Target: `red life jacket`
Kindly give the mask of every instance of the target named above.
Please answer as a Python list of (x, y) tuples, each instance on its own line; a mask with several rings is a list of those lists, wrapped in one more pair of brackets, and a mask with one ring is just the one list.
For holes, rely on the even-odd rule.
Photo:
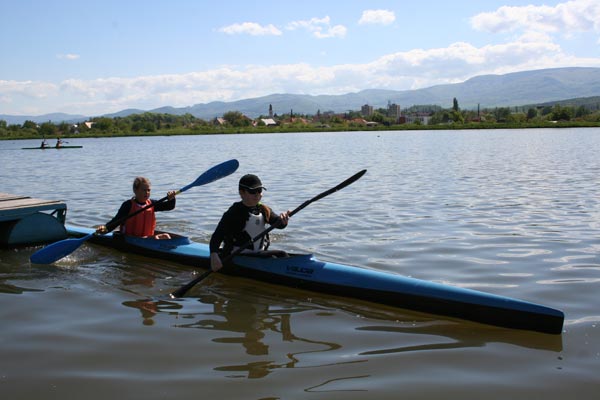
[[(123, 226), (121, 224), (121, 231), (123, 234), (140, 237), (153, 236), (156, 225), (156, 220), (154, 207), (149, 207), (135, 216), (128, 219)], [(132, 214), (145, 206), (151, 204), (151, 200), (147, 200), (145, 204), (140, 205), (133, 198), (131, 201), (132, 205), (129, 214)]]

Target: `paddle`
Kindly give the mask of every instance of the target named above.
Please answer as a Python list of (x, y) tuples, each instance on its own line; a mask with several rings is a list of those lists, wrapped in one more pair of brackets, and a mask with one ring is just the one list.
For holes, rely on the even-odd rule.
[[(66, 256), (74, 251), (95, 234), (94, 232), (80, 238), (70, 238), (49, 245), (39, 250), (30, 257), (30, 262), (38, 264), (50, 264)], [(204, 185), (225, 177), (236, 171), (239, 165), (238, 161), (234, 159), (220, 164), (213, 167), (202, 174), (193, 182), (175, 192), (176, 195), (196, 186)], [(112, 231), (126, 220), (149, 208), (166, 201), (169, 197), (166, 196), (153, 203), (145, 206), (137, 211), (126, 216), (112, 223), (106, 225), (107, 232)]]
[[(288, 214), (290, 218), (295, 214), (303, 209), (310, 204), (346, 187), (360, 178), (366, 173), (366, 169), (357, 173), (336, 186), (306, 201)], [(169, 294), (172, 299), (183, 297), (190, 289), (210, 275), (213, 271), (210, 269), (180, 288)], [(242, 245), (222, 260), (223, 265), (224, 264), (229, 261), (235, 256), (240, 253), (250, 245), (264, 236), (277, 227), (272, 225)]]

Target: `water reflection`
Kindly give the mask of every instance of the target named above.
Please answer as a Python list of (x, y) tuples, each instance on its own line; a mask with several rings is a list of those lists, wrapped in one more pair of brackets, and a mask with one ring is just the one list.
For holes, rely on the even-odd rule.
[[(192, 328), (218, 332), (212, 342), (240, 347), (246, 355), (259, 358), (249, 362), (212, 367), (216, 370), (228, 373), (229, 378), (261, 379), (276, 370), (286, 368), (309, 368), (366, 362), (370, 357), (404, 353), (484, 347), (493, 343), (508, 344), (530, 349), (558, 352), (563, 351), (562, 336), (499, 328), (460, 320), (445, 319), (441, 317), (333, 297), (311, 296), (308, 303), (303, 291), (281, 288), (277, 290), (273, 285), (254, 283), (247, 287), (239, 282), (229, 282), (232, 287), (226, 287), (229, 280), (225, 279), (202, 292), (199, 298), (173, 301), (138, 300), (123, 302), (125, 306), (139, 310), (144, 325), (154, 325), (157, 314), (165, 313), (179, 320), (192, 320), (188, 322), (172, 325), (177, 328)], [(292, 323), (294, 319), (306, 331), (306, 325), (315, 323), (319, 326), (336, 323), (336, 331), (340, 331), (339, 340), (325, 340), (296, 333)], [(321, 329), (310, 336), (327, 336), (331, 332)], [(330, 353), (315, 362), (313, 357), (305, 357), (310, 354), (314, 355)], [(357, 338), (352, 332), (365, 332)]]
[(136, 300), (132, 301), (127, 301), (123, 302), (124, 306), (135, 308), (139, 310), (143, 321), (143, 325), (150, 326), (155, 325), (154, 317), (165, 304), (166, 303), (167, 308), (180, 309), (182, 308), (182, 306), (171, 302), (156, 302), (151, 300)]
[[(9, 294), (21, 294), (28, 291), (41, 291), (22, 287), (6, 283), (0, 283), (0, 293)], [(4, 281), (4, 277), (0, 277), (0, 282)]]
[[(183, 318), (199, 318), (193, 322), (174, 325), (179, 328), (193, 328), (221, 332), (236, 333), (212, 339), (215, 343), (241, 345), (247, 355), (260, 357), (270, 355), (270, 343), (273, 344), (273, 336), (266, 338), (267, 333), (276, 333), (281, 343), (309, 345), (307, 350), (289, 351), (285, 354), (286, 362), (278, 362), (264, 360), (240, 364), (214, 367), (215, 370), (232, 373), (231, 377), (245, 377), (250, 379), (263, 378), (274, 370), (284, 368), (298, 368), (302, 355), (327, 352), (338, 350), (342, 347), (339, 343), (301, 337), (295, 334), (292, 329), (292, 315), (315, 310), (310, 307), (281, 308), (281, 304), (266, 303), (259, 301), (249, 301), (245, 299), (212, 294), (205, 294), (196, 300), (203, 304), (212, 306), (212, 312), (196, 313), (193, 317), (183, 308), (187, 301), (164, 301), (140, 300), (123, 302), (125, 306), (140, 310), (144, 325), (153, 325), (155, 316), (159, 313), (166, 312)], [(366, 361), (365, 359), (318, 365), (339, 365)], [(285, 346), (286, 350), (290, 350), (290, 346)]]
[(32, 269), (29, 261), (25, 259), (24, 254), (29, 253), (28, 249), (16, 249), (10, 250), (4, 249), (0, 249), (0, 294), (22, 294), (26, 292), (33, 292), (44, 291), (35, 287), (41, 283), (44, 279), (51, 278), (56, 272), (53, 268), (45, 266), (40, 266)]
[(562, 340), (562, 335), (542, 334), (534, 332), (521, 331), (492, 327), (481, 327), (477, 329), (472, 323), (464, 322), (437, 321), (433, 323), (429, 322), (423, 323), (414, 323), (407, 327), (373, 326), (364, 326), (356, 329), (368, 332), (385, 332), (393, 334), (417, 334), (431, 336), (430, 343), (415, 345), (409, 345), (361, 352), (360, 355), (375, 355), (399, 353), (464, 348), (483, 347), (492, 343), (502, 343), (515, 345), (526, 348), (559, 352), (563, 351)]
[(331, 379), (312, 387), (306, 389), (307, 392), (325, 393), (332, 392), (341, 392), (339, 391), (348, 392), (361, 392), (368, 391), (365, 389), (347, 389), (349, 388), (340, 389), (335, 387), (341, 382), (344, 383), (344, 381), (351, 380), (363, 379), (371, 377), (370, 375), (363, 375), (359, 376), (346, 377), (342, 378)]

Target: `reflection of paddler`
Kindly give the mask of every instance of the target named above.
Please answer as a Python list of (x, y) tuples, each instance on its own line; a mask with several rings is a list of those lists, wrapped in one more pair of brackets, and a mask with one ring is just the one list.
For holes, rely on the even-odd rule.
[(270, 310), (268, 305), (238, 300), (230, 300), (224, 303), (212, 301), (214, 308), (214, 314), (223, 316), (226, 320), (201, 320), (192, 326), (199, 326), (205, 329), (224, 330), (235, 332), (243, 332), (244, 337), (235, 337), (217, 338), (213, 341), (220, 343), (242, 343), (248, 355), (269, 355), (269, 346), (262, 341), (265, 336), (267, 330), (280, 333), (283, 341), (288, 342), (299, 342), (318, 345), (318, 349), (311, 346), (307, 349), (303, 345), (303, 350), (298, 352), (286, 351), (285, 355), (290, 361), (279, 363), (268, 361), (260, 361), (237, 365), (218, 366), (214, 369), (218, 371), (235, 372), (246, 372), (249, 379), (263, 378), (275, 369), (286, 368), (294, 368), (299, 361), (299, 355), (340, 349), (342, 346), (336, 343), (305, 339), (293, 334), (291, 324), (291, 314), (283, 310)]
[(163, 301), (138, 300), (134, 301), (126, 301), (122, 303), (124, 305), (128, 307), (136, 308), (141, 312), (143, 320), (143, 325), (153, 325), (154, 323), (153, 317), (159, 312), (163, 312), (167, 311), (170, 312), (174, 310), (178, 310), (182, 309), (182, 305), (178, 303)]
[(267, 329), (276, 330), (276, 326), (278, 321), (270, 316), (268, 310), (268, 305), (254, 304), (239, 300), (231, 299), (224, 303), (214, 303), (214, 310), (215, 314), (223, 316), (226, 320), (222, 321), (210, 320), (201, 321), (205, 328), (212, 325), (212, 329), (243, 333), (243, 338), (226, 338), (216, 339), (217, 342), (235, 343), (240, 342), (246, 350), (246, 353), (252, 355), (264, 355), (268, 354), (269, 346), (261, 341), (265, 336), (263, 331)]
[(139, 301), (127, 301), (122, 304), (129, 307), (137, 308), (141, 312), (143, 320), (143, 324), (149, 326), (154, 325), (153, 317), (158, 313), (158, 308), (156, 303), (151, 301), (137, 300)]

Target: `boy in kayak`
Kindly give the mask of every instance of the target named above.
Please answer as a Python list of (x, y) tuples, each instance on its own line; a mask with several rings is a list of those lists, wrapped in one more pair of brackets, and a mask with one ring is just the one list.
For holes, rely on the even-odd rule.
[(166, 211), (174, 209), (176, 204), (175, 191), (170, 191), (167, 193), (168, 201), (161, 203), (156, 202), (154, 199), (150, 199), (151, 185), (149, 179), (139, 176), (134, 179), (133, 186), (134, 197), (123, 202), (115, 217), (105, 225), (99, 226), (96, 231), (99, 234), (104, 234), (108, 232), (106, 225), (110, 225), (132, 213), (150, 204), (156, 203), (153, 207), (149, 207), (135, 216), (127, 219), (120, 225), (120, 233), (128, 235), (142, 237), (153, 237), (156, 239), (170, 239), (170, 234), (164, 233), (155, 235), (156, 220), (155, 211)]
[[(219, 253), (221, 244), (223, 244), (222, 253), (228, 254), (246, 244), (253, 238), (265, 230), (266, 223), (280, 229), (287, 227), (289, 216), (289, 211), (276, 215), (271, 208), (261, 203), (262, 191), (266, 189), (259, 178), (252, 174), (247, 174), (240, 179), (238, 188), (241, 201), (234, 203), (223, 215), (210, 240), (210, 258), (212, 271), (218, 271), (223, 265)], [(268, 234), (248, 245), (241, 253), (259, 254), (267, 250), (269, 243)]]

